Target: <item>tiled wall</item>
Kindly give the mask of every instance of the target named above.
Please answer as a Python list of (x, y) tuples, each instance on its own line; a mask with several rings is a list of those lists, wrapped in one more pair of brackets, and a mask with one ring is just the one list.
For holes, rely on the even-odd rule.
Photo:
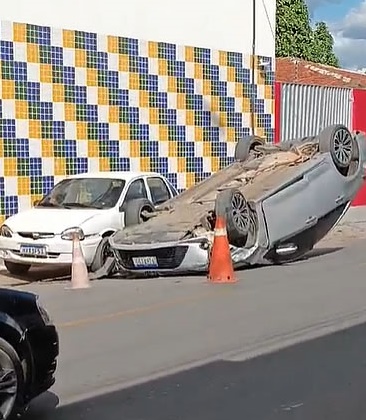
[(251, 96), (255, 96), (254, 106), (256, 133), (273, 142), (274, 75), (271, 67), (264, 73), (256, 69), (254, 84), (251, 79), (251, 55), (155, 42), (16, 23), (0, 22), (0, 62), (1, 66), (0, 103), (0, 220), (23, 209), (29, 208), (32, 202), (46, 192), (63, 176), (83, 171), (136, 170), (159, 171), (165, 175), (180, 189), (186, 188), (232, 161), (236, 139), (249, 132), (251, 111)]

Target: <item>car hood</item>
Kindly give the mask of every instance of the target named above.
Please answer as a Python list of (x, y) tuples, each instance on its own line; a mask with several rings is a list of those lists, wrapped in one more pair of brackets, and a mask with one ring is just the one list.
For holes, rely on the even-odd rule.
[(92, 209), (72, 209), (38, 208), (33, 208), (22, 212), (21, 212), (8, 218), (4, 223), (14, 232), (44, 232), (58, 234), (62, 233), (66, 229), (73, 227), (79, 227), (84, 223), (92, 218), (97, 216), (102, 213), (100, 210)]

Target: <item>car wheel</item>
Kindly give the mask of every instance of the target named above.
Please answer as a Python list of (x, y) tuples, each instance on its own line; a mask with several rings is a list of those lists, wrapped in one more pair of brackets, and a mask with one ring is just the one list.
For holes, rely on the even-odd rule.
[(241, 192), (235, 189), (229, 189), (221, 192), (217, 195), (215, 205), (215, 211), (216, 217), (224, 217), (226, 221), (226, 229), (229, 243), (234, 246), (239, 247), (244, 247), (247, 241), (251, 220), (250, 210), (247, 201)]
[(149, 219), (144, 215), (147, 213), (153, 213), (155, 210), (154, 205), (147, 199), (134, 199), (127, 203), (125, 210), (125, 227), (132, 226), (132, 225), (141, 224)]
[(344, 125), (338, 124), (337, 125), (333, 125), (326, 128), (319, 134), (319, 151), (323, 153), (329, 152), (335, 165), (338, 170), (342, 171), (350, 166), (355, 154), (355, 141), (350, 131)]
[(9, 420), (17, 415), (22, 405), (22, 398), (23, 378), (21, 364), (19, 357), (13, 347), (6, 341), (0, 338), (0, 419)]
[[(95, 256), (92, 263), (90, 267), (91, 272), (95, 272), (102, 268), (106, 262), (106, 260), (110, 257), (114, 257), (110, 248), (109, 237), (103, 237), (97, 248)], [(110, 270), (111, 273), (113, 270), (113, 266)]]
[(4, 261), (4, 264), (6, 268), (11, 274), (16, 275), (23, 275), (27, 273), (31, 267), (31, 265), (25, 264), (16, 263), (8, 261)]
[(259, 137), (255, 136), (248, 136), (241, 138), (237, 143), (235, 148), (234, 159), (237, 161), (243, 161), (247, 160), (250, 155), (250, 152), (257, 146), (263, 145), (265, 143), (263, 139)]

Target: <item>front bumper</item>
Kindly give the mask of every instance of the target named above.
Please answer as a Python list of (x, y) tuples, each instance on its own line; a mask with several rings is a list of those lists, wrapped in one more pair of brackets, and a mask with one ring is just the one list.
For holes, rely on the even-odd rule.
[[(21, 264), (40, 265), (70, 265), (72, 262), (72, 241), (64, 240), (58, 235), (50, 239), (43, 239), (35, 240), (23, 238), (17, 234), (13, 234), (13, 237), (9, 238), (1, 236), (0, 239), (0, 256), (3, 260)], [(87, 237), (82, 241), (80, 241), (81, 248), (87, 265), (92, 265), (96, 250), (102, 238), (98, 235), (93, 236)], [(21, 246), (25, 246), (42, 246), (46, 248), (46, 255), (38, 256), (21, 255)]]
[[(167, 243), (134, 245), (118, 244), (111, 242), (111, 247), (115, 256), (118, 265), (122, 271), (133, 273), (150, 273), (163, 274), (167, 275), (172, 274), (202, 272), (207, 271), (209, 260), (209, 249), (207, 241), (203, 240), (192, 241), (173, 243)], [(155, 268), (148, 264), (144, 267), (142, 263), (138, 268), (134, 263), (134, 258), (145, 259), (143, 258), (156, 257), (157, 265)]]

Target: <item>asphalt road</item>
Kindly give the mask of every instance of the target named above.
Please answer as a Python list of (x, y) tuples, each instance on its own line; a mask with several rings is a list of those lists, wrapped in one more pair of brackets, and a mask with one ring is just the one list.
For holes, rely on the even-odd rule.
[[(347, 248), (286, 266), (261, 268), (238, 273), (238, 284), (224, 286), (210, 285), (201, 277), (131, 281), (113, 279), (94, 282), (91, 289), (79, 291), (65, 290), (64, 284), (22, 286), (39, 293), (53, 316), (60, 332), (61, 352), (56, 384), (52, 390), (59, 400), (56, 413), (51, 409), (57, 400), (48, 395), (36, 403), (28, 418), (42, 419), (41, 410), (46, 409), (44, 419), (71, 419), (75, 418), (136, 419), (224, 419), (227, 414), (236, 418), (270, 419), (282, 415), (300, 418), (305, 412), (312, 419), (360, 418), (351, 415), (353, 409), (363, 409), (363, 329), (349, 329), (347, 340), (331, 337), (272, 355), (250, 360), (254, 356), (366, 322), (365, 242)], [(336, 417), (346, 409), (350, 410), (347, 416)], [(178, 372), (191, 367), (187, 374)]]

